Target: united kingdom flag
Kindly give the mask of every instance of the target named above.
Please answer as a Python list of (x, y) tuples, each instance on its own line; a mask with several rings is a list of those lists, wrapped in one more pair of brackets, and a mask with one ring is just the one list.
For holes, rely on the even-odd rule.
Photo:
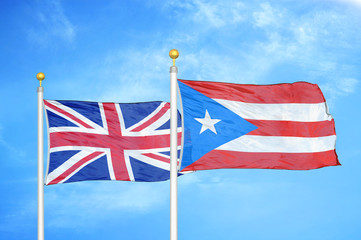
[[(131, 103), (127, 104), (74, 101), (66, 101), (44, 100), (48, 125), (49, 155), (48, 168), (46, 178), (46, 185), (89, 180), (107, 180), (140, 181), (147, 182), (169, 180), (170, 160), (170, 103), (162, 102)], [(180, 150), (181, 135), (180, 118), (178, 113), (178, 150)]]

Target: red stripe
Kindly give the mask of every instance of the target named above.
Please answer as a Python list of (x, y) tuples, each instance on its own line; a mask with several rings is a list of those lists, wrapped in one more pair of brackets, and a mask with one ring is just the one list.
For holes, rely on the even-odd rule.
[[(118, 112), (117, 114), (116, 104), (112, 103), (102, 103), (107, 124), (109, 135), (102, 137), (103, 141), (110, 147), (111, 153), (111, 157), (112, 165), (114, 176), (116, 180), (120, 180), (129, 181), (130, 179), (129, 175), (124, 158), (124, 154), (122, 146), (128, 146), (126, 139), (122, 135), (120, 122)], [(96, 141), (101, 141), (101, 138), (97, 136), (93, 141), (93, 147), (96, 143)], [(120, 139), (120, 142), (115, 141)], [(94, 139), (94, 133), (93, 136)]]
[(158, 160), (163, 162), (170, 163), (170, 158), (163, 157), (152, 153), (145, 153), (142, 155), (144, 155), (151, 158)]
[(93, 129), (91, 128), (94, 128), (84, 122), (78, 118), (75, 117), (69, 113), (63, 110), (51, 103), (45, 100), (44, 99), (44, 104), (48, 107), (70, 118), (76, 122), (87, 128)]
[(59, 176), (53, 180), (49, 183), (47, 185), (57, 184), (58, 183), (63, 180), (75, 171), (80, 167), (87, 162), (92, 160), (102, 154), (102, 152), (95, 152), (83, 158), (79, 161), (74, 164), (74, 165), (69, 168)]
[(140, 131), (151, 125), (153, 123), (163, 115), (170, 109), (170, 104), (168, 103), (167, 102), (157, 114), (156, 114), (151, 118), (144, 123), (132, 130), (132, 132), (135, 132)]
[(336, 135), (335, 130), (334, 120), (329, 121), (313, 122), (304, 122), (284, 121), (262, 120), (253, 120), (245, 119), (259, 128), (247, 134), (248, 135), (273, 136), (280, 136), (303, 137), (320, 137), (327, 136)]
[(244, 168), (251, 169), (249, 168), (264, 169), (276, 169), (299, 170), (306, 170), (319, 168), (329, 166), (335, 166), (340, 165), (336, 152), (333, 150), (323, 152), (307, 153), (257, 153), (241, 152), (217, 150), (213, 150), (195, 162), (181, 171), (184, 171), (218, 169), (229, 168)]
[(298, 82), (291, 84), (287, 83), (271, 85), (261, 85), (239, 84), (225, 83), (217, 82), (195, 81), (183, 80), (179, 79), (179, 81), (189, 86), (207, 96), (214, 99), (223, 99), (251, 103), (269, 103), (267, 104), (275, 103), (321, 103), (326, 101), (318, 85), (305, 82)]
[[(124, 149), (140, 149), (161, 148), (165, 148), (170, 146), (170, 135), (168, 134), (163, 135), (145, 136), (129, 136), (125, 137), (121, 136), (96, 135), (91, 133), (63, 132), (54, 132), (49, 134), (50, 140), (50, 148), (66, 146), (85, 146), (103, 148), (109, 148), (120, 151)], [(180, 143), (181, 133), (178, 133), (178, 143)]]

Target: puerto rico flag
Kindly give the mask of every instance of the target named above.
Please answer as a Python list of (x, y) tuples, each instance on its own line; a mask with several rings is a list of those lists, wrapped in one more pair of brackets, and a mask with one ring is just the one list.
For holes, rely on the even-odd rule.
[[(46, 178), (46, 185), (89, 180), (107, 180), (140, 181), (147, 182), (169, 180), (170, 160), (170, 104), (165, 102), (152, 102), (124, 104), (76, 101), (64, 101), (44, 100), (48, 126), (49, 152), (48, 168)], [(181, 126), (178, 130), (179, 144), (181, 137)], [(178, 122), (180, 126), (180, 115)]]
[(305, 82), (298, 82), (291, 84), (259, 85), (245, 85), (226, 83), (178, 80), (183, 109), (184, 132), (183, 155), (181, 166), (182, 171), (228, 168), (251, 168), (274, 169), (305, 170), (331, 166), (340, 165), (335, 150), (336, 137), (334, 121), (328, 110), (323, 94), (317, 85)]

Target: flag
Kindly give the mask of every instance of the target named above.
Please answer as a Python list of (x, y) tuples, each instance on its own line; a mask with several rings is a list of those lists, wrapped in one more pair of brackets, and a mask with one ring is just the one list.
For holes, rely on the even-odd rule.
[[(170, 104), (165, 102), (156, 102), (134, 103), (125, 104), (76, 101), (64, 101), (44, 100), (48, 125), (49, 153), (48, 167), (46, 179), (46, 185), (90, 180), (150, 181), (160, 181), (169, 179), (170, 163)], [(181, 135), (181, 129), (179, 126), (178, 130), (179, 144)], [(180, 115), (177, 120), (180, 126)]]
[(182, 101), (184, 125), (184, 143), (181, 170), (185, 171), (192, 170), (201, 170), (227, 168), (250, 168), (304, 170), (336, 165), (340, 165), (335, 150), (336, 137), (334, 121), (328, 110), (323, 94), (317, 85), (305, 82), (298, 82), (291, 84), (259, 85), (246, 85), (226, 83), (178, 80)]

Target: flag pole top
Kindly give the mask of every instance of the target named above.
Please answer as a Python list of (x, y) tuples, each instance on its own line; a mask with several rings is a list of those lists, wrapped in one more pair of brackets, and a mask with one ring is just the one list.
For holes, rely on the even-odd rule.
[(178, 58), (179, 54), (178, 50), (174, 49), (172, 49), (171, 51), (170, 49), (169, 55), (171, 59), (172, 57), (173, 61), (173, 66), (175, 66), (175, 59)]
[(40, 82), (40, 88), (42, 83), (42, 82), (45, 78), (45, 74), (41, 72), (39, 72), (36, 76), (36, 77)]

